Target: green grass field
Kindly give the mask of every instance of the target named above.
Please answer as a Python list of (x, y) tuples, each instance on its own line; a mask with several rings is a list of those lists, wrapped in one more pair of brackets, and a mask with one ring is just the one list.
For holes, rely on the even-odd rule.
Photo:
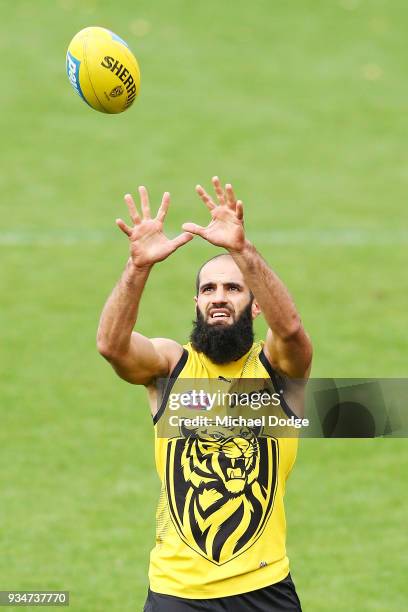
[[(407, 373), (408, 220), (407, 121), (408, 88), (407, 5), (403, 0), (305, 0), (301, 2), (147, 2), (83, 0), (17, 0), (2, 5), (0, 46), (3, 60), (1, 131), (2, 150), (0, 240), (1, 272), (0, 589), (63, 589), (71, 591), (71, 609), (80, 612), (141, 611), (147, 587), (148, 556), (154, 540), (154, 514), (159, 488), (153, 461), (153, 431), (144, 391), (120, 381), (96, 352), (95, 337), (100, 310), (127, 260), (127, 242), (113, 222), (125, 212), (122, 195), (145, 183), (156, 206), (164, 189), (173, 194), (167, 227), (175, 235), (184, 220), (206, 221), (207, 212), (193, 192), (197, 182), (207, 185), (212, 174), (232, 183), (245, 204), (247, 234), (291, 289), (315, 346), (314, 376), (404, 377)], [(407, 607), (406, 440), (372, 440), (303, 440), (296, 467), (287, 486), (288, 549), (294, 578), (305, 612), (401, 611)], [(107, 26), (127, 40), (140, 61), (143, 87), (136, 105), (119, 117), (92, 112), (72, 91), (65, 73), (65, 52), (72, 35), (87, 25)], [(197, 238), (154, 270), (142, 302), (138, 330), (149, 336), (163, 336), (186, 341), (193, 316), (193, 282), (197, 267), (215, 251)]]

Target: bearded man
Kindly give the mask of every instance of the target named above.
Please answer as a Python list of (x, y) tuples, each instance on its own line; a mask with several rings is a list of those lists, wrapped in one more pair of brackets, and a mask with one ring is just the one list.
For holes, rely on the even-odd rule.
[[(171, 197), (165, 192), (156, 217), (152, 218), (146, 189), (140, 186), (141, 216), (130, 194), (125, 196), (133, 226), (119, 219), (115, 222), (130, 241), (130, 255), (125, 270), (103, 309), (98, 330), (98, 350), (111, 364), (119, 376), (131, 383), (146, 386), (155, 429), (156, 463), (162, 487), (157, 515), (156, 545), (151, 554), (149, 576), (150, 585), (143, 612), (185, 612), (196, 611), (267, 612), (302, 609), (289, 570), (285, 545), (286, 527), (283, 503), (286, 480), (295, 460), (297, 439), (261, 435), (260, 429), (219, 427), (217, 431), (200, 428), (183, 432), (183, 437), (157, 436), (157, 425), (167, 416), (169, 394), (176, 381), (183, 379), (217, 379), (226, 383), (247, 378), (269, 379), (276, 391), (280, 379), (307, 379), (311, 368), (312, 348), (293, 301), (284, 285), (245, 236), (243, 221), (243, 203), (235, 197), (231, 184), (223, 189), (218, 177), (213, 177), (216, 203), (200, 185), (195, 190), (210, 212), (211, 220), (207, 227), (184, 222), (182, 234), (171, 240), (163, 234), (163, 224)], [(171, 339), (146, 337), (134, 330), (143, 289), (153, 266), (190, 241), (196, 235), (227, 251), (205, 263), (198, 272), (196, 283), (196, 318), (189, 342), (183, 346)], [(262, 313), (268, 325), (265, 342), (254, 342), (253, 320)], [(282, 397), (281, 406), (284, 414), (294, 416), (293, 412)], [(163, 393), (159, 384), (164, 378), (167, 383)]]

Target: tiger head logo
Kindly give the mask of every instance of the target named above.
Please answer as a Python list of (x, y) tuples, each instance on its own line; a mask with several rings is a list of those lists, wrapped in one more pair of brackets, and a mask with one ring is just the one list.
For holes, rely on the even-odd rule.
[(248, 428), (241, 428), (238, 433), (219, 426), (215, 431), (209, 433), (205, 430), (197, 436), (189, 437), (184, 449), (182, 459), (182, 467), (185, 480), (189, 480), (197, 493), (207, 490), (213, 490), (232, 497), (239, 496), (254, 483), (259, 473), (259, 452), (258, 441), (254, 433)]
[(183, 433), (186, 437), (169, 440), (166, 482), (170, 513), (179, 534), (186, 543), (207, 559), (219, 565), (227, 562), (251, 546), (260, 535), (271, 513), (276, 486), (278, 453), (275, 439), (265, 436), (259, 436), (257, 431), (245, 427), (238, 430), (225, 427), (217, 427), (210, 430), (205, 428)]

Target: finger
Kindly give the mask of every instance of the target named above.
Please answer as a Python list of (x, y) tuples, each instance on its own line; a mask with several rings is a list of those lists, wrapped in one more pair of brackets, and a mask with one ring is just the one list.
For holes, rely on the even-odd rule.
[(218, 199), (220, 205), (224, 205), (225, 203), (225, 196), (219, 177), (215, 176), (212, 178), (212, 182)]
[(227, 204), (230, 209), (235, 210), (236, 204), (236, 200), (234, 192), (231, 184), (227, 184), (225, 188), (226, 196), (227, 200)]
[(206, 228), (193, 223), (187, 222), (182, 225), (183, 230), (190, 233), (201, 236), (201, 237), (205, 237), (205, 230)]
[(139, 224), (141, 221), (140, 217), (137, 210), (135, 203), (131, 195), (127, 193), (124, 197), (124, 199), (127, 205), (129, 211), (130, 217), (135, 225)]
[(198, 185), (196, 187), (196, 191), (199, 196), (204, 203), (210, 211), (215, 208), (216, 208), (216, 205), (211, 198), (203, 188), (202, 186)]
[(159, 208), (157, 213), (156, 218), (158, 221), (163, 222), (167, 213), (169, 207), (170, 201), (170, 194), (169, 192), (165, 192), (162, 199), (161, 204)]
[(149, 200), (147, 189), (143, 186), (139, 186), (139, 192), (141, 200), (141, 206), (143, 217), (143, 219), (151, 219), (151, 215), (150, 211)]
[(238, 200), (236, 203), (236, 211), (237, 217), (239, 220), (243, 220), (244, 214), (243, 208), (243, 204), (241, 200)]
[(117, 218), (119, 219), (116, 219), (116, 224), (121, 230), (123, 232), (129, 237), (130, 237), (132, 233), (132, 229), (121, 219)]
[(188, 232), (184, 232), (179, 235), (173, 239), (172, 238), (171, 242), (175, 249), (176, 249), (190, 241), (194, 238), (193, 234)]

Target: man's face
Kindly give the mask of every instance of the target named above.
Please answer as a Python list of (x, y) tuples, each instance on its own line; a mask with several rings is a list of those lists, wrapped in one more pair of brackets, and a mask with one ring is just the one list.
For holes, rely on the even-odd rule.
[(204, 353), (213, 363), (222, 364), (234, 361), (240, 358), (250, 350), (254, 339), (253, 320), (260, 312), (258, 305), (252, 297), (244, 282), (241, 272), (231, 257), (227, 256), (215, 259), (204, 266), (200, 274), (198, 296), (195, 297), (197, 315), (190, 338), (193, 347), (196, 351)]
[[(248, 305), (251, 297), (250, 292), (244, 281), (241, 271), (231, 257), (227, 256), (218, 258), (205, 265), (201, 271), (198, 294), (195, 298), (196, 304), (205, 322), (210, 325), (231, 325), (235, 323)], [(252, 309), (252, 319), (260, 312), (254, 301)]]

